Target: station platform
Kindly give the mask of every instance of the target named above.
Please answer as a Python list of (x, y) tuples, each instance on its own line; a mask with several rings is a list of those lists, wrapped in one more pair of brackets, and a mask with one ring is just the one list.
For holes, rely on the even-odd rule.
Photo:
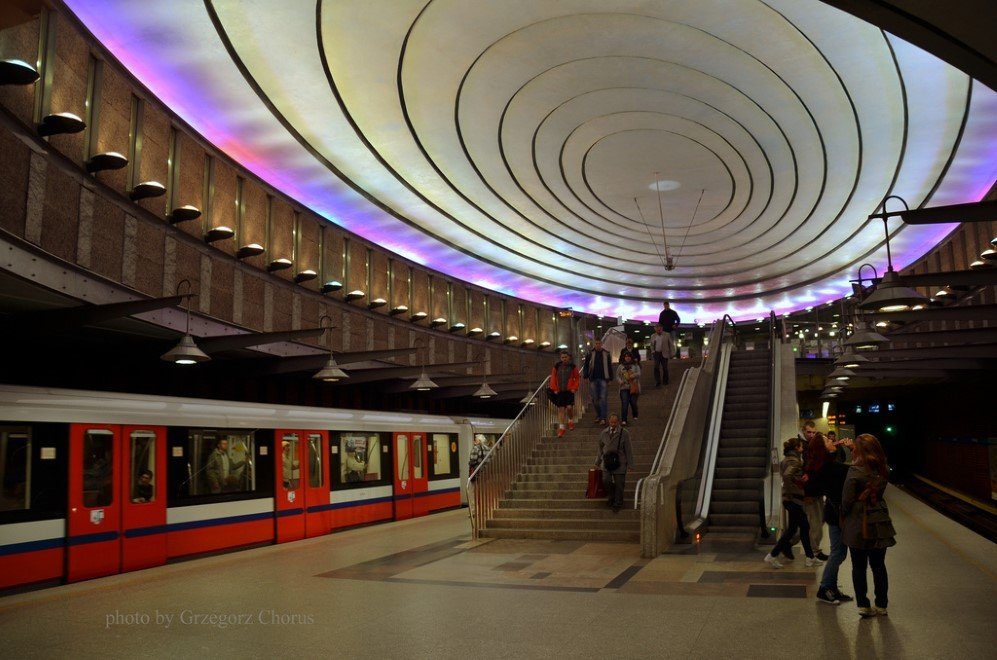
[[(796, 561), (777, 571), (763, 564), (764, 550), (716, 541), (682, 547), (653, 559), (640, 559), (638, 545), (555, 541), (471, 540), (467, 510), (347, 531), (305, 541), (253, 549), (0, 598), (0, 632), (6, 657), (182, 657), (509, 658), (683, 657), (690, 658), (994, 658), (997, 641), (997, 545), (954, 523), (894, 486), (887, 493), (898, 534), (898, 545), (887, 552), (890, 586), (889, 616), (861, 619), (853, 602), (831, 607), (814, 598), (820, 568), (806, 569), (798, 547)], [(844, 592), (853, 593), (848, 559), (838, 580)]]

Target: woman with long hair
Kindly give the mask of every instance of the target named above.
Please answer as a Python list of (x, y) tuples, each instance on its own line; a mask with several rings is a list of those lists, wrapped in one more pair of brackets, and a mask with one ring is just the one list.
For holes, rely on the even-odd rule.
[[(888, 471), (885, 454), (878, 440), (873, 435), (861, 434), (854, 440), (853, 463), (847, 474), (842, 493), (842, 508), (844, 519), (842, 530), (844, 543), (851, 550), (852, 564), (852, 576), (856, 602), (862, 617), (887, 615), (888, 595), (888, 577), (885, 562), (886, 548), (895, 545), (895, 531), (884, 496), (887, 484)], [(876, 606), (872, 608), (867, 592), (867, 565), (872, 568)]]
[(774, 568), (782, 568), (783, 564), (777, 560), (777, 554), (790, 550), (792, 538), (798, 530), (806, 557), (805, 563), (807, 567), (821, 565), (821, 561), (815, 557), (810, 544), (809, 525), (803, 509), (803, 486), (809, 480), (804, 471), (801, 456), (802, 440), (798, 437), (791, 437), (784, 442), (784, 458), (780, 465), (782, 480), (782, 503), (787, 512), (788, 523), (786, 528), (771, 552), (764, 557), (764, 561)]

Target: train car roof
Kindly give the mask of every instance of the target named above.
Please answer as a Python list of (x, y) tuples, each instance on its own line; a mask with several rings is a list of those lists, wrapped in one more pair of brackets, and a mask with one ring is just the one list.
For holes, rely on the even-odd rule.
[(395, 431), (406, 429), (414, 431), (453, 431), (456, 424), (470, 424), (475, 432), (500, 433), (507, 428), (512, 420), (456, 416), (444, 416), (408, 412), (372, 411), (242, 402), (24, 386), (0, 385), (0, 420), (14, 422), (56, 422), (201, 426), (250, 429), (265, 428)]

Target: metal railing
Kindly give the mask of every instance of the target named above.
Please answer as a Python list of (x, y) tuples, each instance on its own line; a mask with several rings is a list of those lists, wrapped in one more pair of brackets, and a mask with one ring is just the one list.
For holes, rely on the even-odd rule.
[(490, 449), (483, 460), (469, 476), (467, 487), (473, 539), (477, 539), (487, 520), (491, 518), (499, 502), (511, 486), (513, 481), (523, 468), (543, 436), (552, 429), (557, 420), (556, 408), (547, 396), (548, 376), (540, 385), (520, 412)]

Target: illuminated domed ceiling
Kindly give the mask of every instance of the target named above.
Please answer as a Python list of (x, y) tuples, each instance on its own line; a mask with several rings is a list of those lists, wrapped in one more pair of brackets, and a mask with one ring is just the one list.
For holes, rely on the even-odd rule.
[[(863, 21), (814, 0), (563, 1), (543, 0), (240, 0), (145, 2), (139, 0), (67, 1), (67, 5), (132, 73), (198, 132), (263, 179), (342, 227), (421, 264), (487, 288), (549, 305), (628, 319), (656, 319), (662, 297), (671, 299), (685, 321), (708, 320), (727, 313), (736, 319), (786, 312), (846, 295), (860, 263), (886, 268), (883, 224), (866, 220), (887, 195), (900, 195), (913, 207), (979, 201), (997, 176), (997, 93), (940, 60)], [(898, 269), (924, 254), (951, 230), (951, 226), (902, 226), (898, 219), (890, 222), (892, 257)]]

